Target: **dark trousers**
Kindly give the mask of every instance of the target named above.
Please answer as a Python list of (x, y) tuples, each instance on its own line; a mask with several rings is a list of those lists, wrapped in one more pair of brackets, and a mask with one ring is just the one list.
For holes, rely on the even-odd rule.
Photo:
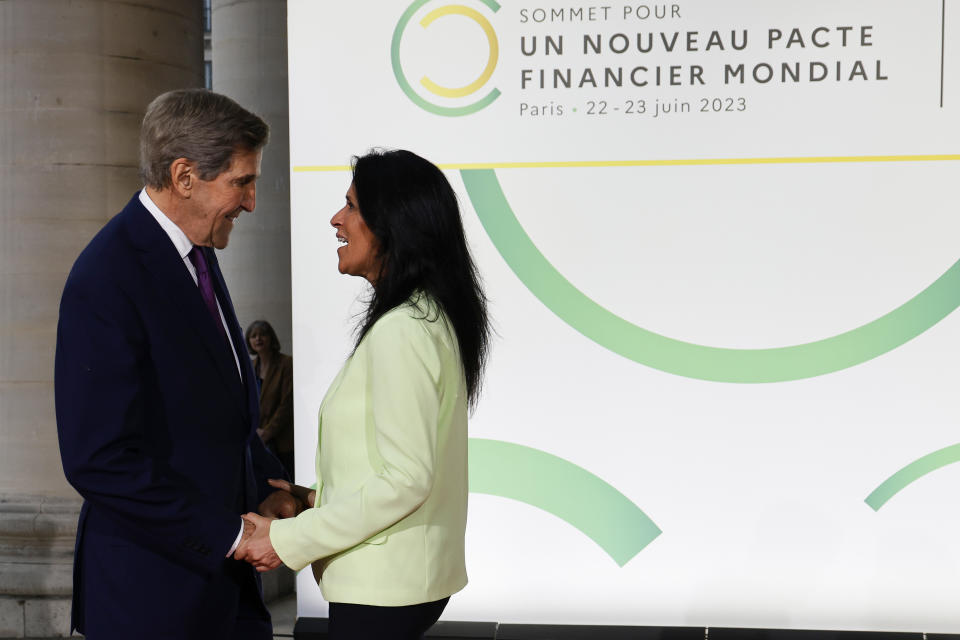
[(437, 601), (413, 605), (392, 607), (339, 603), (329, 603), (328, 637), (331, 640), (419, 640), (423, 635), (439, 618), (450, 597)]

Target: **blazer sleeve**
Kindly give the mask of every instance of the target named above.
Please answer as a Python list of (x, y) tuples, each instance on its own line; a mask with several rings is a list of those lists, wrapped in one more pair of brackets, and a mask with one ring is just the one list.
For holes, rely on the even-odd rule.
[(376, 447), (374, 468), (368, 478), (356, 491), (306, 511), (292, 519), (274, 521), (271, 526), (270, 539), (280, 559), (290, 568), (298, 570), (317, 560), (351, 548), (392, 525), (416, 510), (429, 496), (433, 486), (440, 402), (441, 359), (436, 346), (421, 321), (405, 313), (392, 313), (381, 318), (365, 339), (364, 360)]
[(151, 456), (145, 426), (148, 422), (146, 397), (151, 390), (148, 343), (135, 307), (115, 285), (92, 278), (80, 279), (70, 276), (61, 301), (55, 361), (55, 400), (61, 456), (67, 481), (96, 509), (104, 511), (126, 531), (135, 532), (142, 545), (201, 572), (218, 571), (241, 526), (239, 517), (208, 498), (191, 483)]

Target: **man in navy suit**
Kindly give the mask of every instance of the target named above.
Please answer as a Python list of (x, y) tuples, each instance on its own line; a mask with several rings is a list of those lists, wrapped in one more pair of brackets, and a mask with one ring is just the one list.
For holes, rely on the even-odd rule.
[(146, 186), (94, 238), (77, 259), (66, 283), (60, 307), (55, 372), (56, 408), (61, 455), (67, 479), (85, 499), (78, 526), (74, 572), (73, 627), (91, 639), (270, 639), (273, 632), (254, 567), (231, 557), (243, 537), (253, 532), (240, 515), (252, 510), (276, 517), (291, 516), (301, 507), (266, 483), (268, 477), (285, 477), (280, 464), (264, 448), (256, 433), (259, 411), (256, 384), (239, 325), (213, 249), (224, 249), (237, 216), (253, 210), (262, 149), (268, 138), (268, 125), (227, 97), (203, 90), (180, 90), (161, 95), (149, 105), (141, 130), (141, 174)]

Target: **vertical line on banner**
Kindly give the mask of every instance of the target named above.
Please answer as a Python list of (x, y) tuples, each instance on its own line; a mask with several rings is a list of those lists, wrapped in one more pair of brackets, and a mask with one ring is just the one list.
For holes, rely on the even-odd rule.
[(942, 0), (941, 29), (941, 71), (940, 102), (940, 108), (943, 108), (944, 83), (945, 51), (945, 8), (946, 0)]

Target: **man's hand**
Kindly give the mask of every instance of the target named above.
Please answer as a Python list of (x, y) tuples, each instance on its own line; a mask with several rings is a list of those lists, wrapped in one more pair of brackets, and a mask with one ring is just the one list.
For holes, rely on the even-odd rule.
[(302, 500), (287, 491), (279, 490), (270, 494), (259, 506), (260, 515), (269, 518), (280, 519), (294, 517), (304, 510), (305, 506)]
[(254, 534), (256, 526), (253, 522), (243, 518), (243, 530), (241, 538), (240, 543), (238, 543), (238, 548)]
[[(273, 547), (269, 537), (269, 531), (272, 520), (265, 518), (253, 513), (248, 513), (243, 516), (244, 522), (244, 536), (234, 555), (235, 559), (247, 561), (255, 567), (258, 572), (265, 572), (280, 566), (282, 562)], [(247, 537), (247, 526), (248, 522), (253, 529), (252, 534)]]
[(268, 479), (268, 484), (276, 488), (287, 492), (293, 495), (304, 503), (306, 509), (316, 505), (316, 491), (294, 484), (282, 479)]

